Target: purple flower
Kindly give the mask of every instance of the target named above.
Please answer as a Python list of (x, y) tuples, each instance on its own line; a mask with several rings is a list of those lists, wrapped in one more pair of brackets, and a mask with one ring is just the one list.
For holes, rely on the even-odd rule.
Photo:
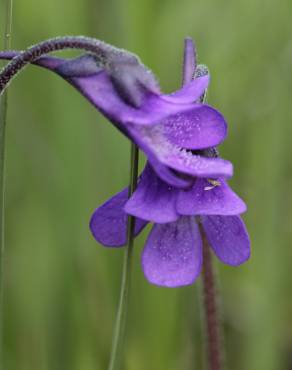
[[(214, 176), (209, 176), (203, 171), (191, 179), (189, 186), (185, 189), (174, 187), (164, 181), (154, 171), (151, 162), (147, 164), (140, 178), (137, 189), (131, 197), (127, 199), (128, 189), (123, 190), (95, 211), (90, 222), (90, 228), (96, 240), (105, 246), (114, 247), (125, 245), (126, 241), (126, 235), (127, 215), (136, 216), (135, 235), (138, 235), (148, 222), (154, 223), (145, 245), (142, 255), (142, 264), (145, 276), (149, 282), (160, 286), (175, 287), (186, 285), (193, 283), (199, 275), (202, 267), (202, 240), (201, 231), (205, 234), (211, 247), (216, 255), (223, 263), (234, 266), (239, 265), (247, 260), (250, 254), (250, 243), (246, 229), (239, 215), (247, 210), (245, 204), (229, 187), (225, 178), (227, 174), (220, 175), (221, 159), (217, 157), (216, 150), (208, 147), (205, 132), (212, 135), (213, 126), (209, 132), (208, 121), (203, 121), (201, 127), (190, 139), (186, 130), (179, 130), (184, 121), (177, 115), (166, 120), (162, 128), (156, 126), (149, 128), (154, 131), (162, 129), (164, 137), (169, 127), (174, 138), (178, 138), (189, 150), (183, 153), (191, 159), (194, 155), (203, 162), (211, 157), (214, 165)], [(196, 65), (192, 41), (187, 41), (185, 50), (184, 79), (185, 84), (194, 77)], [(193, 116), (189, 118), (188, 126), (196, 126), (196, 120)], [(187, 172), (179, 170), (178, 177)], [(176, 146), (175, 139), (169, 145)], [(156, 134), (154, 141), (160, 135)]]
[[(90, 54), (85, 54), (80, 57), (68, 60), (54, 57), (42, 57), (35, 63), (58, 74), (77, 89), (122, 132), (132, 140), (143, 150), (156, 173), (163, 180), (171, 185), (179, 187), (187, 187), (190, 183), (189, 177), (198, 177), (212, 178), (222, 176), (231, 178), (233, 170), (231, 163), (222, 159), (208, 158), (192, 154), (191, 150), (198, 150), (218, 145), (226, 138), (227, 128), (224, 118), (218, 111), (206, 104), (199, 103), (199, 99), (207, 88), (209, 81), (209, 75), (198, 77), (192, 80), (195, 64), (190, 62), (193, 51), (192, 43), (190, 41), (186, 53), (185, 74), (190, 82), (176, 92), (168, 95), (162, 94), (152, 74), (132, 54), (107, 46), (105, 54), (102, 59)], [(14, 52), (1, 52), (0, 59), (10, 59), (20, 53)], [(182, 173), (188, 176), (178, 176), (176, 172)]]
[(175, 287), (192, 284), (200, 274), (202, 263), (202, 242), (199, 223), (204, 231), (212, 249), (221, 262), (234, 266), (240, 265), (248, 259), (250, 254), (250, 242), (245, 226), (239, 215), (246, 210), (245, 203), (232, 191), (223, 178), (212, 180), (197, 178), (189, 189), (179, 189), (168, 185), (159, 178), (148, 163), (141, 176), (137, 189), (128, 201), (127, 196), (127, 188), (117, 194), (95, 211), (91, 219), (90, 226), (93, 235), (98, 242), (109, 247), (118, 247), (126, 244), (127, 213), (136, 217), (136, 224), (135, 235), (139, 234), (149, 221), (154, 224), (145, 245), (142, 255), (142, 264), (145, 276), (149, 282), (160, 286)]
[[(167, 95), (161, 93), (154, 77), (140, 62), (134, 55), (103, 44), (104, 50), (102, 58), (89, 54), (69, 60), (47, 57), (41, 58), (35, 63), (58, 74), (78, 90), (122, 132), (138, 145), (146, 154), (148, 162), (141, 176), (136, 190), (129, 199), (127, 187), (96, 210), (91, 218), (90, 227), (95, 239), (102, 244), (109, 247), (118, 247), (126, 244), (127, 216), (132, 215), (136, 217), (135, 230), (137, 236), (150, 221), (154, 225), (148, 237), (142, 256), (142, 264), (146, 278), (152, 283), (163, 286), (174, 287), (191, 284), (200, 274), (202, 263), (202, 244), (201, 231), (205, 234), (214, 252), (223, 263), (236, 266), (247, 260), (250, 254), (250, 245), (247, 232), (239, 215), (246, 210), (245, 204), (227, 185), (226, 178), (232, 176), (233, 170), (231, 163), (213, 155), (214, 147), (218, 145), (226, 138), (227, 126), (223, 116), (215, 109), (201, 102), (209, 83), (209, 76), (197, 68), (194, 47), (191, 40), (186, 40), (184, 67), (184, 86), (177, 92)], [(0, 53), (0, 58), (13, 58), (17, 53)]]

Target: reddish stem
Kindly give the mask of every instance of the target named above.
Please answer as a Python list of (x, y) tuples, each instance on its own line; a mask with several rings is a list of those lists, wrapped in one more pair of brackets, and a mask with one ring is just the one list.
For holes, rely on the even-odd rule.
[(223, 370), (222, 340), (220, 322), (218, 311), (217, 291), (211, 253), (209, 244), (203, 229), (201, 231), (203, 242), (203, 269), (202, 273), (203, 289), (203, 298), (205, 321), (206, 338), (207, 342), (208, 366), (208, 370)]

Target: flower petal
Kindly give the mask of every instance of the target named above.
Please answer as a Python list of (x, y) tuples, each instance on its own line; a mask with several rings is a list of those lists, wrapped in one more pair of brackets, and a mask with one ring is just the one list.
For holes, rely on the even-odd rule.
[(220, 158), (207, 158), (197, 155), (193, 155), (190, 153), (184, 151), (176, 152), (174, 152), (162, 157), (161, 162), (173, 169), (180, 172), (196, 177), (215, 178), (223, 176), (224, 177), (231, 177), (233, 173), (233, 167), (230, 162)]
[(171, 187), (160, 179), (153, 170), (148, 162), (142, 174), (141, 179), (136, 190), (127, 202), (125, 208), (125, 212), (134, 216), (151, 222), (160, 223), (167, 223), (175, 221), (179, 217), (176, 211), (176, 199), (178, 190), (172, 187)]
[[(231, 177), (233, 173), (233, 167), (231, 163), (225, 160), (218, 158), (209, 158), (192, 154), (192, 152), (181, 148), (171, 143), (165, 138), (163, 124), (150, 127), (140, 127), (136, 125), (128, 125), (128, 129), (129, 135), (146, 154), (150, 162), (158, 175), (164, 180), (175, 186), (175, 184), (169, 182), (166, 178), (162, 177), (160, 173), (156, 168), (157, 163), (168, 167), (181, 173), (196, 177), (216, 178), (221, 177)], [(174, 173), (172, 177), (177, 177)], [(184, 185), (179, 186), (183, 187)]]
[[(128, 199), (128, 189), (126, 188), (111, 198), (101, 206), (95, 210), (90, 221), (90, 228), (93, 235), (97, 242), (98, 242), (105, 246), (112, 247), (118, 247), (126, 244), (127, 224), (127, 214), (123, 211), (124, 206)], [(138, 235), (147, 224), (148, 223), (137, 218), (135, 222), (135, 235)]]
[(218, 184), (212, 185), (212, 180), (203, 179), (197, 178), (192, 188), (188, 190), (180, 191), (177, 200), (177, 210), (179, 214), (184, 215), (237, 215), (246, 211), (246, 205), (232, 190), (223, 179), (219, 179)]
[[(179, 173), (175, 173), (172, 169), (160, 162), (159, 158), (153, 153), (151, 151), (147, 151), (147, 149), (144, 151), (148, 158), (149, 163), (151, 163), (152, 168), (153, 168), (158, 176), (169, 185), (179, 188), (185, 188), (190, 186), (193, 182), (193, 178), (185, 176), (183, 176)], [(144, 149), (140, 147), (143, 151)]]
[(227, 133), (227, 125), (222, 115), (213, 108), (207, 105), (202, 105), (196, 109), (193, 109), (189, 111), (171, 116), (165, 120), (163, 122), (165, 132), (165, 136), (174, 144), (182, 148), (189, 149), (202, 149), (219, 145), (225, 138)]
[(200, 233), (195, 219), (190, 217), (182, 217), (175, 222), (166, 224), (154, 225), (146, 243), (142, 256), (142, 264), (145, 276), (149, 282), (159, 286), (172, 287), (177, 287), (192, 284), (200, 273), (202, 262), (202, 243)]
[(193, 103), (198, 100), (207, 88), (208, 87), (210, 78), (208, 74), (204, 76), (195, 78), (184, 86), (179, 90), (173, 93), (169, 94), (164, 94), (160, 96), (166, 101), (177, 104), (182, 104)]
[[(51, 70), (53, 70), (58, 67), (64, 63), (65, 59), (56, 57), (50, 57), (44, 56), (32, 63)], [(0, 54), (0, 60), (10, 60), (16, 57), (21, 53), (17, 51), (13, 51), (7, 50), (9, 51), (1, 51)]]
[(224, 263), (229, 265), (236, 266), (245, 262), (250, 256), (250, 240), (245, 225), (239, 216), (202, 216), (201, 221), (208, 240), (217, 257)]
[(0, 54), (0, 59), (3, 60), (8, 60), (12, 59), (16, 56), (20, 54), (20, 52), (8, 50), (9, 51), (1, 51)]

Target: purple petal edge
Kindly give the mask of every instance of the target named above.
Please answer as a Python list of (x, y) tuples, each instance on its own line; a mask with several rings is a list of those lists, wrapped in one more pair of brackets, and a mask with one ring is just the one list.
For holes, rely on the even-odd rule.
[(250, 257), (250, 242), (247, 230), (240, 216), (201, 216), (201, 221), (208, 240), (212, 249), (221, 262), (233, 266), (237, 266), (247, 261)]

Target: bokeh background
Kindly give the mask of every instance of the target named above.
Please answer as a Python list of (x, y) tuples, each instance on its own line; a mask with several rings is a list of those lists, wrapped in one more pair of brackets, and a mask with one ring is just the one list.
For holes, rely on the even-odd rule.
[[(231, 182), (232, 186), (246, 201), (249, 207), (245, 217), (252, 241), (252, 259), (242, 267), (217, 266), (221, 292), (228, 370), (292, 370), (292, 162), (291, 147), (292, 127), (291, 106), (292, 72), (291, 0), (272, 1), (250, 0), (225, 1), (205, 0), (89, 0), (51, 1), (28, 0), (15, 2), (13, 21), (13, 48), (22, 49), (38, 41), (58, 35), (81, 34), (95, 37), (137, 53), (158, 77), (164, 91), (169, 92), (179, 87), (184, 36), (195, 38), (199, 53), (199, 61), (209, 66), (212, 78), (208, 96), (209, 102), (223, 112), (229, 122), (229, 136), (220, 150), (222, 155), (235, 163), (235, 175)], [(96, 207), (127, 184), (129, 163), (129, 142), (80, 95), (57, 76), (36, 67), (29, 67), (11, 84), (7, 136), (4, 349), (5, 370), (104, 370), (107, 366), (119, 292), (123, 250), (107, 250), (96, 243), (89, 233), (88, 222), (91, 214)], [(200, 307), (200, 281), (189, 287), (171, 290), (149, 285), (144, 279), (139, 261), (146, 230), (136, 243), (134, 269), (124, 370), (202, 370)], [(4, 0), (0, 0), (1, 33), (4, 25)]]

